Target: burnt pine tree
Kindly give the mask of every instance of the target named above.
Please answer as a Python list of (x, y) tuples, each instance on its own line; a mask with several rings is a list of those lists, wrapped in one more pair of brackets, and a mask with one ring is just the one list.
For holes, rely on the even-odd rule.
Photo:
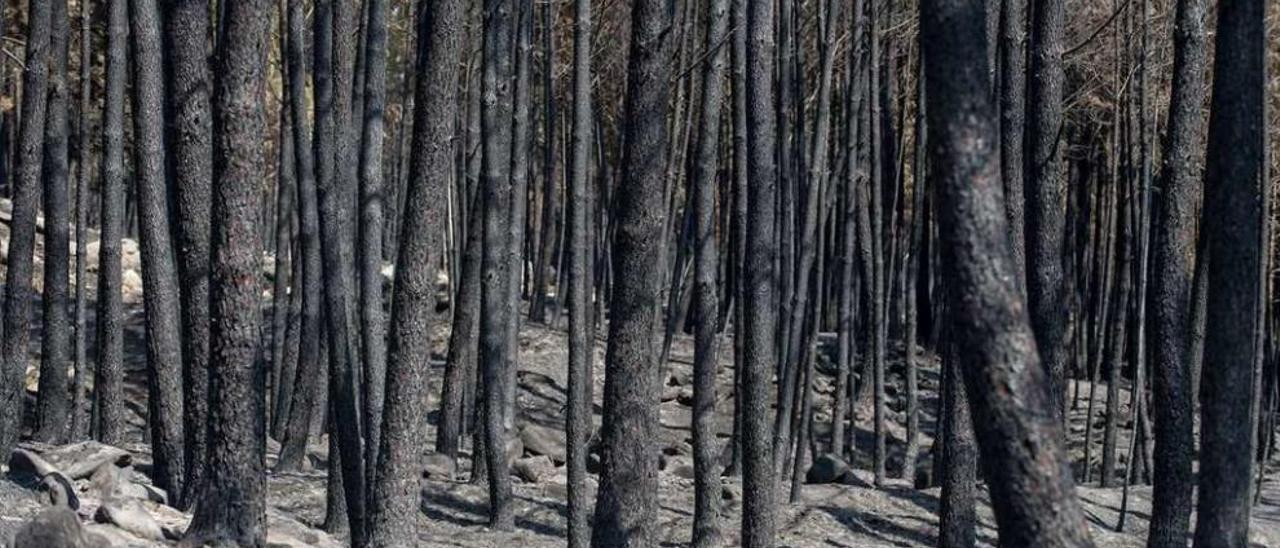
[(650, 546), (657, 542), (657, 454), (651, 446), (658, 429), (659, 378), (658, 349), (654, 348), (654, 332), (661, 291), (664, 214), (664, 176), (668, 146), (667, 118), (670, 98), (672, 8), (665, 0), (639, 0), (632, 5), (632, 29), (623, 130), (622, 175), (616, 191), (615, 235), (612, 253), (613, 282), (606, 361), (608, 365), (604, 388), (603, 445), (603, 468), (596, 504), (592, 543), (596, 547)]
[[(318, 203), (324, 276), (325, 317), (328, 329), (329, 367), (328, 400), (330, 411), (330, 447), (338, 449), (331, 474), (340, 473), (342, 490), (338, 493), (332, 477), (329, 486), (327, 509), (336, 510), (339, 497), (344, 503), (353, 546), (363, 546), (364, 483), (362, 439), (358, 408), (359, 402), (356, 310), (352, 293), (355, 289), (354, 260), (352, 245), (354, 230), (350, 223), (355, 213), (358, 184), (355, 144), (351, 138), (356, 25), (358, 14), (352, 2), (324, 0), (315, 18), (315, 32), (316, 118), (319, 128), (315, 148), (318, 165)], [(330, 515), (328, 522), (331, 526), (339, 516)]]
[(3, 382), (0, 386), (0, 454), (8, 454), (16, 444), (22, 428), (24, 385), (28, 357), (30, 304), (33, 297), (32, 278), (37, 209), (39, 198), (48, 85), (51, 13), (51, 3), (43, 0), (28, 0), (28, 30), (22, 87), (21, 122), (15, 180), (11, 183), (12, 213), (5, 288), (3, 327), (3, 343), (0, 353), (3, 360)]
[(182, 355), (179, 312), (179, 287), (170, 230), (169, 198), (165, 176), (164, 110), (165, 90), (163, 74), (160, 14), (156, 0), (131, 0), (130, 19), (133, 68), (134, 170), (139, 222), (147, 348), (148, 380), (148, 407), (157, 486), (171, 493), (182, 493), (184, 466)]
[(1169, 130), (1165, 139), (1158, 206), (1155, 210), (1153, 291), (1152, 353), (1155, 447), (1151, 525), (1147, 541), (1150, 548), (1184, 546), (1189, 532), (1193, 490), (1192, 475), (1195, 443), (1193, 432), (1194, 396), (1191, 391), (1189, 358), (1191, 327), (1190, 315), (1197, 229), (1196, 217), (1203, 194), (1197, 168), (1202, 149), (1197, 146), (1204, 125), (1201, 110), (1206, 94), (1205, 70), (1207, 60), (1206, 3), (1202, 0), (1179, 0), (1176, 6), (1174, 34), (1174, 76), (1169, 113)]
[(1054, 409), (1044, 370), (1039, 367), (1036, 346), (1015, 277), (1009, 243), (995, 133), (996, 110), (989, 94), (982, 4), (963, 0), (924, 0), (920, 12), (926, 88), (929, 152), (938, 194), (939, 230), (949, 274), (945, 282), (950, 308), (950, 337), (959, 359), (953, 364), (963, 371), (982, 461), (986, 470), (1002, 546), (1092, 546), (1087, 526), (1076, 496), (1063, 445), (1062, 423)]
[(939, 520), (939, 546), (950, 548), (973, 547), (976, 542), (976, 518), (975, 503), (977, 491), (975, 484), (978, 463), (967, 389), (964, 384), (964, 373), (954, 345), (949, 341), (944, 343), (943, 387), (941, 440), (942, 476), (939, 480), (942, 486)]
[(211, 149), (210, 74), (208, 58), (209, 9), (207, 3), (199, 0), (164, 2), (163, 41), (165, 52), (165, 81), (168, 92), (166, 139), (176, 216), (175, 231), (181, 308), (183, 415), (186, 484), (175, 500), (179, 508), (188, 508), (196, 501), (203, 482), (207, 449), (206, 426), (208, 413), (209, 351), (210, 202), (212, 194)]
[(266, 545), (266, 480), (263, 460), (265, 431), (262, 387), (258, 362), (260, 278), (259, 195), (258, 184), (267, 167), (260, 140), (266, 129), (264, 112), (268, 40), (274, 7), (271, 0), (227, 2), (218, 46), (216, 80), (214, 88), (213, 151), (214, 176), (212, 214), (217, 221), (212, 227), (210, 298), (209, 453), (207, 463), (209, 471), (188, 538), (259, 547)]
[(35, 438), (57, 444), (65, 440), (70, 422), (70, 396), (67, 373), (71, 358), (70, 334), (71, 325), (67, 303), (69, 288), (70, 249), (69, 228), (70, 220), (68, 150), (69, 85), (67, 68), (69, 24), (67, 0), (53, 0), (51, 23), (51, 56), (49, 70), (47, 110), (45, 123), (42, 174), (44, 193), (44, 283), (42, 347)]
[[(1024, 150), (1027, 65), (1026, 52), (1026, 11), (1027, 3), (1023, 0), (1000, 0), (998, 27), (999, 36), (998, 53), (999, 133), (1000, 138), (1001, 172), (1005, 197), (1005, 207), (1009, 222), (1010, 243), (1013, 250), (1015, 272), (1026, 273), (1024, 173)], [(1019, 274), (1019, 282), (1025, 282), (1025, 274)]]
[(724, 101), (725, 69), (728, 50), (717, 46), (727, 40), (729, 21), (729, 0), (713, 0), (706, 22), (706, 42), (708, 50), (713, 52), (703, 67), (703, 91), (700, 112), (701, 120), (692, 182), (694, 195), (693, 203), (695, 223), (695, 258), (694, 315), (695, 321), (693, 429), (695, 480), (695, 503), (693, 544), (699, 548), (718, 546), (721, 541), (719, 527), (719, 508), (721, 500), (719, 453), (715, 431), (717, 355), (717, 333), (719, 329), (718, 248), (715, 234), (717, 173), (720, 147), (721, 107)]
[(106, 70), (103, 119), (100, 242), (98, 273), (97, 334), (97, 369), (95, 374), (93, 427), (97, 440), (117, 446), (125, 441), (126, 407), (124, 399), (123, 334), (124, 311), (121, 291), (122, 263), (121, 241), (124, 235), (126, 190), (124, 172), (124, 110), (126, 98), (127, 66), (128, 0), (108, 0)]
[(1026, 284), (1031, 322), (1054, 406), (1054, 413), (1061, 417), (1065, 391), (1065, 368), (1069, 351), (1065, 342), (1067, 318), (1065, 279), (1062, 265), (1066, 209), (1066, 187), (1062, 172), (1061, 125), (1063, 121), (1063, 98), (1065, 75), (1062, 59), (1065, 10), (1064, 0), (1031, 0), (1030, 46), (1026, 112), (1026, 155), (1024, 159)]
[(434, 321), (436, 269), (443, 225), (445, 199), (453, 165), (458, 66), (463, 50), (463, 26), (466, 2), (462, 0), (419, 1), (417, 71), (411, 161), (397, 262), (390, 327), (389, 355), (382, 429), (367, 529), (367, 545), (377, 547), (403, 546), (417, 542), (415, 527), (409, 526), (418, 518), (422, 461), (427, 426), (423, 420), (429, 404), (428, 372), (431, 340), (428, 328)]
[(377, 462), (386, 366), (385, 327), (383, 304), (382, 250), (385, 189), (383, 179), (384, 112), (386, 104), (387, 29), (386, 4), (383, 0), (369, 0), (364, 4), (367, 14), (364, 29), (364, 103), (358, 111), (363, 113), (361, 146), (359, 153), (360, 185), (360, 285), (361, 349), (363, 354), (362, 413), (365, 440), (366, 484), (373, 484), (373, 464)]
[(1195, 546), (1247, 546), (1254, 447), (1253, 415), (1255, 366), (1259, 351), (1257, 303), (1263, 293), (1258, 274), (1261, 260), (1262, 200), (1259, 183), (1263, 163), (1265, 52), (1264, 0), (1246, 0), (1219, 3), (1214, 73), (1205, 170), (1205, 232), (1209, 240), (1208, 277), (1204, 362), (1213, 365), (1202, 370), (1202, 437), (1200, 458), (1199, 497), (1195, 535)]
[[(566, 417), (566, 448), (568, 488), (568, 543), (571, 548), (587, 548), (590, 539), (589, 504), (587, 486), (587, 461), (588, 443), (594, 429), (592, 404), (594, 343), (591, 310), (591, 279), (593, 256), (590, 235), (592, 193), (590, 177), (592, 136), (591, 57), (592, 12), (590, 0), (574, 0), (572, 108), (572, 145), (570, 155), (567, 208), (569, 212), (569, 223), (567, 240), (569, 333), (568, 410)], [(554, 183), (548, 183), (547, 200), (554, 194)], [(549, 252), (550, 246), (543, 246), (544, 253)], [(544, 220), (543, 226), (548, 228), (552, 225)]]
[(514, 88), (513, 43), (515, 24), (515, 0), (485, 0), (484, 5), (481, 122), (481, 191), (483, 211), (471, 213), (483, 215), (483, 237), (480, 330), (479, 334), (480, 362), (484, 392), (484, 446), (489, 482), (489, 524), (495, 529), (508, 530), (514, 527), (514, 516), (511, 504), (511, 482), (506, 447), (507, 433), (505, 427), (507, 385), (510, 381), (507, 334), (508, 314), (515, 314), (508, 306), (509, 260), (507, 244), (513, 206), (511, 175), (512, 125)]
[(741, 538), (745, 548), (771, 548), (775, 541), (775, 477), (771, 447), (772, 434), (768, 417), (770, 407), (769, 384), (777, 366), (776, 335), (777, 318), (776, 299), (777, 274), (774, 265), (778, 247), (774, 224), (778, 177), (774, 154), (776, 118), (772, 75), (775, 63), (774, 22), (775, 16), (773, 2), (747, 2), (747, 27), (735, 30), (746, 33), (746, 75), (747, 201), (746, 252), (744, 258), (744, 332), (742, 370), (740, 379), (743, 492), (744, 499)]
[(316, 177), (310, 127), (305, 98), (305, 16), (302, 0), (288, 0), (287, 9), (288, 28), (286, 53), (288, 72), (287, 88), (293, 128), (295, 171), (298, 182), (299, 245), (302, 267), (301, 293), (302, 297), (300, 337), (296, 379), (285, 379), (281, 382), (293, 382), (292, 397), (286, 400), (287, 392), (282, 391), (282, 409), (288, 409), (287, 417), (282, 412), (277, 414), (286, 426), (277, 468), (284, 470), (298, 469), (304, 460), (314, 400), (317, 395), (322, 364), (320, 351), (324, 328), (321, 315), (323, 286), (321, 279), (322, 262), (319, 233)]
[(77, 124), (78, 137), (75, 222), (76, 230), (76, 274), (74, 319), (75, 325), (75, 347), (74, 352), (75, 374), (72, 393), (70, 439), (76, 441), (86, 439), (90, 428), (85, 402), (88, 371), (88, 344), (86, 300), (87, 252), (87, 234), (89, 229), (90, 191), (89, 187), (92, 153), (90, 142), (89, 121), (91, 106), (91, 66), (93, 61), (90, 55), (92, 38), (90, 21), (93, 8), (92, 2), (85, 0), (81, 2), (80, 83), (80, 114)]

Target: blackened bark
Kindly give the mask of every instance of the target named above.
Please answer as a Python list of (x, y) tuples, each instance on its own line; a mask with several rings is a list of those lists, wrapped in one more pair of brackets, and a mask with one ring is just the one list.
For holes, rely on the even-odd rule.
[[(594, 342), (591, 311), (592, 265), (594, 258), (591, 238), (592, 194), (590, 175), (593, 120), (592, 106), (591, 55), (592, 12), (590, 0), (574, 0), (574, 11), (572, 105), (572, 145), (570, 156), (567, 208), (569, 213), (567, 250), (569, 278), (569, 343), (568, 408), (566, 420), (566, 431), (568, 491), (568, 544), (570, 548), (587, 548), (591, 536), (587, 478), (588, 443), (594, 431), (592, 403)], [(547, 191), (554, 195), (554, 184), (550, 184)]]
[(164, 134), (165, 83), (163, 77), (160, 13), (156, 0), (131, 0), (130, 20), (133, 68), (134, 168), (144, 287), (148, 374), (148, 405), (156, 485), (170, 493), (181, 493), (184, 485), (184, 404), (179, 287), (170, 227), (169, 195), (167, 191)]
[(227, 3), (225, 31), (218, 45), (217, 76), (214, 91), (214, 185), (212, 213), (217, 222), (213, 227), (211, 243), (209, 379), (208, 470), (217, 472), (208, 474), (188, 538), (216, 540), (244, 546), (266, 546), (266, 479), (263, 460), (265, 435), (261, 373), (258, 363), (260, 278), (259, 185), (261, 174), (268, 170), (260, 142), (266, 126), (264, 109), (268, 42), (273, 8), (272, 0), (250, 0)]
[(1190, 315), (1198, 213), (1202, 195), (1201, 181), (1196, 177), (1201, 151), (1198, 146), (1204, 123), (1201, 110), (1206, 94), (1205, 69), (1207, 60), (1206, 5), (1202, 0), (1181, 0), (1177, 3), (1174, 36), (1174, 80), (1169, 111), (1169, 130), (1165, 139), (1158, 206), (1156, 210), (1153, 286), (1153, 407), (1155, 423), (1155, 448), (1151, 526), (1147, 542), (1149, 548), (1185, 546), (1192, 508), (1194, 441), (1193, 430), (1194, 400), (1191, 390), (1189, 357), (1191, 329)]
[(3, 328), (3, 382), (0, 388), (0, 454), (8, 454), (16, 444), (22, 429), (24, 387), (28, 356), (30, 307), (33, 296), (32, 279), (36, 222), (41, 177), (49, 66), (51, 3), (43, 0), (28, 0), (28, 30), (22, 87), (23, 91), (16, 175), (11, 191), (13, 217), (10, 224), (10, 236), (5, 288)]
[(1065, 399), (1065, 367), (1069, 351), (1066, 344), (1067, 302), (1062, 264), (1065, 232), (1066, 188), (1062, 172), (1061, 126), (1063, 122), (1063, 99), (1065, 75), (1062, 58), (1066, 3), (1062, 0), (1033, 0), (1031, 4), (1031, 29), (1026, 113), (1025, 204), (1026, 284), (1030, 316), (1055, 413), (1061, 417)]
[(939, 533), (938, 546), (949, 548), (970, 548), (976, 545), (976, 517), (975, 504), (977, 489), (975, 484), (978, 466), (972, 419), (970, 414), (968, 392), (964, 382), (964, 371), (954, 346), (948, 342), (943, 370), (946, 395), (941, 409), (942, 417), (942, 454), (934, 457), (943, 459), (942, 476), (939, 480), (942, 487), (939, 521)]
[(318, 221), (317, 189), (310, 127), (305, 98), (305, 78), (306, 74), (304, 33), (305, 17), (302, 0), (288, 0), (287, 61), (289, 103), (294, 140), (295, 170), (298, 181), (298, 202), (300, 253), (302, 279), (300, 285), (302, 305), (297, 373), (289, 409), (284, 435), (277, 470), (296, 470), (303, 464), (315, 400), (324, 371), (321, 348), (324, 330), (322, 322), (322, 265)]
[(512, 210), (511, 159), (514, 71), (512, 60), (515, 23), (515, 0), (485, 0), (484, 7), (481, 121), (481, 191), (483, 211), (472, 214), (484, 214), (480, 332), (480, 366), (484, 377), (486, 454), (489, 479), (489, 523), (494, 529), (507, 530), (514, 527), (509, 464), (505, 448), (506, 386), (510, 383), (507, 335), (507, 316), (515, 312), (508, 308), (509, 257), (507, 247)]
[(124, 314), (121, 289), (122, 261), (121, 241), (124, 235), (126, 188), (124, 173), (124, 109), (126, 100), (128, 23), (128, 0), (109, 0), (108, 9), (106, 67), (104, 98), (100, 242), (98, 276), (97, 334), (98, 348), (95, 381), (95, 404), (94, 427), (97, 439), (107, 444), (118, 445), (125, 441), (126, 411), (124, 398), (123, 335)]
[(518, 0), (517, 7), (518, 17), (514, 32), (517, 37), (514, 50), (515, 61), (510, 177), (511, 185), (509, 203), (510, 212), (504, 250), (507, 255), (506, 318), (505, 335), (507, 347), (505, 368), (507, 376), (503, 397), (503, 425), (506, 439), (512, 439), (516, 434), (516, 393), (518, 386), (519, 341), (518, 336), (521, 318), (520, 309), (524, 268), (525, 227), (527, 214), (531, 132), (530, 121), (530, 64), (533, 10), (531, 0)]
[(1024, 219), (1025, 199), (1023, 190), (1024, 164), (1026, 88), (1027, 70), (1026, 45), (1027, 41), (1026, 2), (1022, 0), (999, 0), (1000, 8), (999, 20), (998, 83), (1000, 118), (1000, 138), (1001, 172), (1005, 197), (1005, 208), (1009, 223), (1009, 236), (1012, 249), (1015, 269), (1020, 282), (1026, 282), (1026, 247)]
[(210, 75), (208, 60), (209, 9), (207, 3), (197, 0), (180, 0), (164, 4), (165, 83), (168, 87), (167, 134), (169, 172), (172, 176), (176, 211), (177, 266), (180, 279), (181, 301), (185, 454), (187, 484), (176, 500), (179, 508), (189, 508), (199, 496), (204, 480), (207, 449), (206, 425), (208, 421), (209, 343), (209, 298), (212, 174), (211, 168), (212, 152), (210, 98)]
[[(340, 452), (340, 466), (331, 467), (330, 473), (342, 473), (342, 491), (353, 546), (363, 546), (364, 514), (364, 477), (359, 400), (356, 315), (354, 294), (353, 221), (358, 180), (355, 149), (352, 137), (352, 84), (357, 14), (353, 3), (339, 0), (325, 0), (319, 5), (315, 18), (314, 73), (316, 77), (316, 118), (319, 129), (316, 142), (318, 203), (324, 276), (325, 317), (328, 329), (329, 371), (328, 397), (331, 408), (331, 434)], [(330, 489), (327, 497), (335, 497), (339, 494)]]
[(483, 223), (483, 215), (478, 208), (477, 189), (472, 189), (472, 196), (465, 201), (470, 205), (463, 258), (458, 289), (453, 299), (453, 315), (441, 393), (440, 422), (437, 429), (436, 451), (456, 459), (464, 425), (469, 422), (466, 413), (466, 392), (476, 377), (480, 296)]
[[(301, 278), (295, 276), (295, 260), (292, 253), (294, 197), (296, 186), (292, 137), (289, 114), (288, 96), (285, 92), (281, 107), (277, 151), (277, 172), (275, 194), (275, 219), (273, 253), (273, 278), (271, 320), (270, 357), (266, 397), (268, 434), (275, 437), (281, 409), (278, 404), (285, 400), (276, 396), (287, 391), (291, 394), (296, 378), (297, 355), (292, 350), (291, 337), (296, 337), (291, 311), (298, 293), (289, 291), (291, 283), (297, 288)], [(285, 2), (280, 1), (280, 22), (285, 23)], [(284, 37), (287, 31), (282, 24), (280, 37)]]
[(383, 425), (368, 523), (368, 545), (380, 547), (404, 546), (416, 542), (415, 527), (420, 499), (421, 449), (426, 443), (425, 415), (429, 401), (428, 373), (431, 344), (428, 326), (434, 322), (436, 268), (443, 225), (446, 190), (450, 180), (455, 148), (453, 142), (459, 60), (463, 50), (463, 22), (466, 3), (461, 0), (419, 1), (418, 43), (412, 153), (394, 286), (386, 390), (383, 412)]
[(922, 46), (925, 59), (930, 158), (939, 198), (939, 232), (950, 277), (945, 281), (951, 316), (950, 338), (956, 346), (957, 366), (962, 368), (980, 450), (1002, 543), (1011, 546), (1090, 546), (1089, 532), (1075, 492), (1063, 445), (1063, 428), (1049, 391), (1046, 372), (1039, 366), (1035, 343), (1013, 270), (994, 133), (996, 111), (988, 93), (981, 4), (959, 0), (926, 0), (921, 7)]
[(70, 441), (85, 440), (91, 427), (85, 403), (88, 368), (88, 335), (86, 331), (87, 235), (89, 228), (89, 211), (92, 207), (89, 203), (92, 153), (89, 134), (91, 103), (91, 71), (92, 59), (90, 55), (92, 2), (85, 0), (81, 2), (80, 73), (80, 105), (77, 126), (78, 137), (75, 222), (76, 230), (76, 259), (74, 320), (75, 324), (75, 346), (74, 353), (75, 375), (73, 383), (71, 428)]
[(717, 355), (716, 335), (719, 330), (718, 251), (715, 228), (717, 173), (720, 147), (721, 107), (724, 101), (724, 70), (729, 51), (719, 46), (728, 37), (729, 15), (729, 0), (712, 0), (706, 22), (706, 48), (713, 52), (702, 68), (703, 89), (700, 112), (701, 120), (692, 180), (695, 227), (695, 275), (693, 316), (695, 320), (693, 430), (695, 491), (693, 545), (700, 548), (718, 546), (722, 541), (719, 529), (721, 496), (719, 453), (715, 431)]
[(365, 437), (366, 485), (372, 485), (379, 446), (386, 365), (386, 331), (383, 307), (382, 245), (386, 189), (383, 180), (384, 111), (386, 106), (387, 24), (385, 0), (367, 0), (364, 4), (367, 15), (364, 28), (363, 101), (356, 104), (356, 111), (363, 114), (361, 147), (359, 159), (360, 177), (360, 283), (361, 349), (363, 354), (362, 415)]
[(1257, 304), (1264, 290), (1260, 285), (1262, 206), (1259, 178), (1265, 156), (1262, 148), (1264, 136), (1264, 1), (1244, 0), (1219, 4), (1214, 73), (1205, 176), (1205, 229), (1212, 258), (1208, 264), (1207, 326), (1203, 361), (1213, 366), (1203, 369), (1202, 431), (1198, 509), (1194, 543), (1198, 546), (1247, 546), (1255, 434), (1252, 424), (1255, 363), (1259, 352)]
[(665, 0), (640, 0), (632, 4), (632, 30), (624, 123), (622, 178), (617, 190), (613, 260), (615, 277), (612, 289), (604, 400), (603, 467), (596, 505), (592, 544), (598, 547), (649, 546), (657, 542), (657, 453), (651, 449), (658, 428), (659, 372), (654, 331), (661, 295), (664, 212), (664, 174), (669, 145), (667, 121), (671, 88), (672, 8)]
[(778, 181), (774, 153), (776, 118), (772, 75), (775, 63), (774, 5), (767, 2), (747, 2), (747, 27), (737, 32), (746, 32), (746, 78), (747, 200), (746, 253), (744, 257), (744, 314), (743, 369), (741, 374), (743, 500), (741, 541), (746, 548), (773, 547), (775, 540), (775, 484), (771, 442), (769, 385), (777, 367), (776, 335), (777, 315), (775, 292), (778, 278), (774, 264), (778, 249), (774, 220)]
[[(555, 231), (558, 198), (556, 162), (557, 128), (558, 120), (554, 84), (555, 56), (555, 3), (547, 2), (543, 9), (543, 99), (544, 103), (543, 130), (544, 147), (543, 170), (542, 207), (540, 219), (538, 250), (533, 277), (533, 295), (529, 315), (532, 322), (546, 322), (547, 288), (548, 271), (554, 263)], [(563, 288), (556, 287), (557, 295)], [(569, 540), (574, 543), (572, 533)]]
[(67, 70), (69, 24), (67, 0), (53, 0), (51, 23), (51, 63), (49, 67), (47, 110), (44, 132), (44, 148), (42, 166), (44, 218), (44, 286), (42, 342), (35, 439), (60, 444), (68, 433), (70, 406), (67, 372), (71, 359), (70, 332), (71, 326), (67, 302), (69, 290), (70, 244), (69, 234), (70, 210), (68, 186), (68, 149), (69, 85)]

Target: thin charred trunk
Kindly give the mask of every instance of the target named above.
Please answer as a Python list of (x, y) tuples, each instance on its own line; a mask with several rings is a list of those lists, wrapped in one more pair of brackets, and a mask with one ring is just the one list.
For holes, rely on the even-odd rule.
[(16, 178), (11, 189), (12, 208), (5, 288), (2, 355), (4, 380), (0, 392), (0, 454), (8, 454), (16, 444), (23, 428), (22, 424), (25, 378), (28, 357), (30, 309), (34, 293), (32, 286), (37, 211), (41, 186), (44, 129), (46, 117), (52, 7), (50, 1), (28, 0), (28, 35), (26, 44)]
[(35, 439), (58, 444), (65, 441), (70, 423), (71, 402), (67, 374), (70, 357), (71, 319), (68, 314), (70, 259), (70, 217), (68, 151), (69, 84), (67, 67), (69, 26), (67, 0), (52, 0), (51, 53), (41, 175), (43, 182), (44, 230), (44, 292), (40, 371)]
[[(77, 161), (75, 211), (76, 241), (75, 306), (74, 311), (75, 333), (75, 373), (72, 396), (71, 441), (79, 441), (88, 438), (91, 426), (85, 403), (87, 379), (89, 375), (86, 297), (87, 273), (87, 234), (89, 230), (90, 192), (89, 186), (92, 170), (90, 166), (92, 155), (89, 132), (91, 104), (91, 71), (92, 59), (90, 55), (92, 2), (85, 0), (81, 2), (80, 72), (80, 103), (78, 123)], [(0, 152), (0, 169), (3, 169), (3, 154)]]
[(171, 493), (181, 493), (184, 486), (184, 397), (182, 371), (183, 358), (179, 294), (180, 290), (171, 232), (170, 196), (167, 190), (164, 105), (165, 89), (160, 13), (156, 0), (131, 0), (130, 20), (133, 67), (134, 170), (145, 298), (144, 302), (148, 372), (148, 412), (157, 486)]
[[(121, 290), (122, 264), (122, 243), (125, 227), (126, 184), (124, 174), (124, 108), (126, 103), (128, 20), (128, 0), (109, 0), (108, 6), (106, 68), (103, 121), (100, 241), (98, 273), (97, 338), (98, 344), (94, 394), (95, 400), (93, 422), (97, 440), (116, 446), (125, 441), (126, 409), (124, 398), (123, 335), (124, 310)], [(11, 261), (9, 273), (11, 286), (15, 270)]]

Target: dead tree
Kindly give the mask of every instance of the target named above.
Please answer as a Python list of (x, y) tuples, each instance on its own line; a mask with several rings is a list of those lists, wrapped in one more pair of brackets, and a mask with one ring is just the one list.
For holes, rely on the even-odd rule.
[(624, 146), (621, 179), (617, 188), (613, 256), (614, 284), (612, 288), (604, 398), (605, 405), (602, 430), (603, 464), (592, 535), (592, 546), (649, 546), (656, 542), (658, 505), (657, 454), (650, 447), (658, 429), (659, 373), (655, 343), (655, 322), (661, 297), (663, 236), (666, 219), (663, 188), (669, 143), (668, 118), (671, 91), (672, 9), (666, 0), (640, 0), (632, 4), (632, 26), (625, 112), (622, 124)]
[(982, 4), (960, 0), (926, 0), (921, 7), (921, 38), (924, 57), (930, 155), (939, 201), (939, 228), (947, 270), (946, 291), (949, 300), (950, 336), (959, 359), (954, 364), (963, 371), (975, 428), (1002, 543), (1011, 546), (1092, 546), (1084, 516), (1076, 498), (1063, 444), (1062, 424), (1055, 409), (1045, 370), (1040, 367), (1035, 342), (1015, 274), (1009, 244), (995, 133), (996, 111), (989, 94)]

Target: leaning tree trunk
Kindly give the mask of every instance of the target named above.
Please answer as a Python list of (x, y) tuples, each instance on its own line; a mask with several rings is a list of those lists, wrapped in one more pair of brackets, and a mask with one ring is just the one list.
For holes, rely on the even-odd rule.
[(98, 273), (97, 338), (97, 369), (95, 374), (93, 427), (97, 440), (116, 446), (125, 441), (126, 407), (124, 399), (123, 332), (124, 314), (121, 290), (122, 264), (121, 241), (124, 235), (126, 188), (124, 172), (124, 114), (126, 98), (127, 64), (127, 34), (128, 0), (109, 0), (108, 29), (103, 124), (100, 241)]
[(214, 157), (215, 174), (212, 213), (216, 221), (211, 238), (209, 421), (208, 467), (217, 473), (208, 476), (187, 538), (233, 542), (242, 546), (260, 546), (266, 543), (266, 479), (264, 467), (264, 422), (261, 368), (258, 363), (260, 286), (259, 191), (260, 178), (268, 164), (261, 150), (261, 136), (265, 131), (264, 95), (267, 63), (267, 41), (273, 6), (271, 0), (228, 2), (223, 36), (218, 45), (216, 81), (214, 88)]
[(44, 289), (42, 343), (35, 438), (41, 441), (61, 443), (68, 433), (71, 405), (67, 374), (70, 357), (70, 322), (67, 305), (69, 288), (70, 248), (69, 232), (70, 210), (68, 187), (68, 120), (69, 112), (67, 66), (69, 26), (67, 0), (52, 0), (51, 45), (52, 49), (44, 137), (44, 149), (41, 175), (44, 189)]
[(16, 173), (16, 179), (12, 184), (12, 213), (6, 275), (3, 326), (3, 343), (0, 354), (3, 360), (3, 380), (0, 384), (0, 454), (8, 454), (16, 444), (23, 427), (22, 421), (25, 376), (28, 358), (30, 306), (33, 297), (32, 278), (36, 222), (41, 176), (49, 65), (50, 33), (52, 8), (50, 2), (39, 0), (28, 0), (28, 30), (22, 87), (21, 124)]
[(1063, 428), (1048, 388), (1046, 372), (1040, 366), (1034, 339), (1024, 307), (1010, 252), (996, 145), (994, 110), (988, 91), (981, 4), (959, 0), (925, 0), (921, 7), (922, 46), (926, 67), (925, 77), (931, 165), (937, 178), (939, 229), (949, 273), (946, 286), (951, 318), (950, 340), (956, 345), (957, 366), (963, 370), (979, 446), (1002, 544), (1013, 546), (1091, 546), (1083, 511), (1077, 502), (1063, 444)]
[(1205, 230), (1209, 240), (1208, 288), (1204, 361), (1213, 366), (1203, 369), (1202, 430), (1198, 509), (1194, 543), (1198, 546), (1247, 546), (1255, 435), (1252, 425), (1255, 361), (1259, 352), (1257, 303), (1262, 293), (1260, 278), (1262, 213), (1259, 177), (1266, 153), (1262, 150), (1264, 130), (1264, 1), (1258, 0), (1219, 3), (1214, 75), (1205, 172)]
[(740, 382), (741, 393), (743, 495), (744, 499), (741, 538), (745, 548), (771, 548), (775, 542), (775, 477), (770, 443), (772, 436), (768, 414), (770, 408), (769, 385), (777, 367), (776, 334), (777, 317), (775, 290), (777, 277), (774, 262), (778, 252), (778, 242), (774, 225), (777, 171), (774, 153), (776, 118), (772, 75), (775, 63), (774, 28), (775, 11), (772, 2), (747, 2), (747, 27), (736, 30), (746, 33), (746, 78), (747, 198), (746, 253), (744, 257), (744, 317), (743, 366)]
[(184, 403), (179, 292), (180, 288), (174, 257), (166, 176), (166, 149), (164, 141), (164, 90), (160, 12), (155, 0), (131, 0), (130, 16), (133, 69), (134, 164), (144, 288), (148, 373), (148, 411), (157, 486), (171, 493), (181, 493), (184, 485)]
[(459, 0), (419, 0), (420, 14), (430, 10), (432, 16), (418, 18), (418, 46), (412, 153), (393, 292), (386, 390), (383, 412), (383, 425), (368, 522), (368, 546), (389, 547), (408, 545), (418, 541), (414, 526), (419, 512), (422, 448), (426, 442), (425, 417), (429, 403), (429, 358), (432, 344), (428, 328), (434, 321), (437, 263), (445, 216), (443, 206), (455, 156), (453, 142), (459, 60), (463, 52), (463, 26), (466, 2)]
[(623, 140), (622, 178), (617, 189), (613, 265), (616, 275), (612, 292), (606, 362), (609, 368), (605, 379), (602, 442), (604, 458), (592, 536), (593, 546), (649, 546), (657, 542), (657, 453), (651, 449), (658, 430), (659, 365), (656, 361), (655, 326), (661, 294), (662, 242), (665, 220), (664, 181), (669, 141), (667, 120), (671, 87), (671, 8), (665, 0), (639, 0), (632, 5), (632, 29)]
[(1185, 546), (1192, 511), (1194, 442), (1193, 428), (1194, 396), (1191, 392), (1189, 361), (1191, 326), (1190, 315), (1198, 214), (1202, 195), (1197, 169), (1201, 151), (1197, 146), (1203, 125), (1201, 110), (1205, 97), (1205, 65), (1207, 61), (1206, 4), (1201, 0), (1180, 0), (1176, 7), (1174, 66), (1168, 133), (1165, 141), (1159, 198), (1155, 221), (1153, 295), (1153, 403), (1156, 448), (1153, 475), (1152, 515), (1148, 543), (1149, 548)]
[(171, 150), (168, 167), (174, 179), (178, 274), (180, 278), (183, 364), (185, 459), (187, 484), (176, 500), (179, 508), (188, 508), (195, 503), (204, 482), (207, 449), (208, 393), (210, 237), (210, 199), (212, 195), (212, 152), (210, 98), (210, 73), (208, 63), (209, 10), (207, 3), (193, 0), (164, 3), (165, 76), (170, 98), (167, 142)]

